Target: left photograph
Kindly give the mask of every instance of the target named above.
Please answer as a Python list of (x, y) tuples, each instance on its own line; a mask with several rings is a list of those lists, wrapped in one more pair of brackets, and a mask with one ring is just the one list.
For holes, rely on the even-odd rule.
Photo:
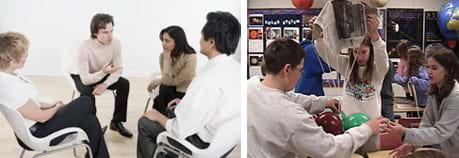
[[(13, 1), (9, 0), (0, 2), (0, 110), (2, 114), (0, 118), (0, 154), (4, 157), (85, 157), (89, 158), (128, 157), (148, 158), (155, 157), (222, 157), (241, 158), (241, 76), (241, 39), (241, 4), (230, 0), (218, 1), (204, 0), (188, 2), (164, 1), (119, 2), (102, 0), (98, 1), (88, 1), (64, 2), (56, 0), (41, 2), (26, 0)], [(206, 6), (191, 7), (199, 3)]]

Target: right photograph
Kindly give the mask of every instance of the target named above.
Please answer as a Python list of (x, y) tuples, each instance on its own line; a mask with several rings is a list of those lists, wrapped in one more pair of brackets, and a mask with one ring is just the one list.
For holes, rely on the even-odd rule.
[(459, 158), (459, 62), (458, 58), (459, 2), (455, 0), (406, 0), (402, 1), (384, 0), (247, 0), (247, 11), (247, 157), (294, 158), (300, 157), (309, 158), (411, 158), (418, 157)]

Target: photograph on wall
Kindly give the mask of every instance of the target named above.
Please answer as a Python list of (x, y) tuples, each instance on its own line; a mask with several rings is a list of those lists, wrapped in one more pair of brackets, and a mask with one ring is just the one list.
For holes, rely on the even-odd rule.
[(254, 54), (250, 53), (249, 56), (249, 65), (252, 66), (260, 66), (263, 59), (263, 54)]
[(264, 34), (266, 38), (266, 46), (267, 46), (273, 41), (278, 38), (281, 38), (282, 36), (281, 27), (266, 27), (265, 30), (265, 34)]
[(284, 37), (290, 39), (291, 39), (299, 43), (300, 38), (299, 29), (298, 27), (284, 27)]
[(263, 26), (263, 20), (264, 22), (263, 14), (249, 14), (248, 20), (249, 24), (249, 26)]
[(263, 52), (263, 28), (261, 27), (253, 27), (248, 29), (248, 48), (249, 52)]
[(396, 46), (400, 40), (405, 39), (409, 41), (413, 45), (419, 46), (419, 47), (423, 48), (423, 29), (424, 9), (404, 9), (396, 8), (398, 9), (391, 8), (386, 9), (387, 16), (386, 25), (387, 41), (386, 39), (387, 46), (387, 50), (391, 57), (399, 58), (398, 53), (394, 52)]
[(441, 34), (440, 29), (437, 22), (437, 11), (426, 11), (425, 14), (425, 32), (424, 45), (425, 47), (430, 44), (435, 43), (442, 43), (443, 39), (443, 37)]

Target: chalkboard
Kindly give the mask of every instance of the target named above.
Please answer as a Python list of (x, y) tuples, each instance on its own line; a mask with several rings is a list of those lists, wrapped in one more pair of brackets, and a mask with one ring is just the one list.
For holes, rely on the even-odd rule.
[(387, 14), (386, 28), (387, 36), (387, 51), (390, 52), (394, 51), (397, 44), (401, 39), (409, 40), (411, 44), (423, 48), (423, 29), (424, 9), (402, 9), (398, 8), (396, 9), (392, 8), (388, 8), (386, 12)]

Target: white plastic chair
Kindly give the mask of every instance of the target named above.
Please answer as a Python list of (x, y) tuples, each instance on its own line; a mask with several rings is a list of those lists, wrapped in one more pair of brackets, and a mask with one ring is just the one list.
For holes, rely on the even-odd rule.
[[(145, 108), (144, 113), (147, 111), (150, 101), (155, 99), (156, 96), (159, 95), (159, 86), (154, 89), (153, 90), (149, 95), (149, 99), (148, 97)], [(153, 72), (150, 76), (148, 80), (150, 84), (152, 82), (150, 81), (157, 80), (161, 79), (161, 73), (159, 72)]]
[(208, 148), (204, 149), (200, 149), (196, 147), (187, 141), (183, 139), (179, 139), (171, 133), (165, 132), (160, 133), (157, 138), (157, 146), (154, 157), (156, 158), (160, 158), (168, 153), (176, 155), (179, 158), (213, 158), (220, 157), (234, 148), (240, 141), (241, 136), (239, 130), (240, 132), (240, 118), (229, 121), (223, 125), (217, 132), (213, 140), (210, 144)]
[[(76, 97), (74, 96), (79, 94), (79, 93), (78, 89), (77, 89), (73, 79), (72, 80), (71, 74), (73, 73), (74, 74), (78, 73), (77, 66), (78, 68), (78, 49), (81, 43), (82, 42), (75, 42), (68, 44), (64, 45), (63, 49), (62, 60), (62, 69), (64, 77), (72, 88), (73, 89), (72, 94), (71, 100), (72, 100)], [(112, 93), (115, 98), (116, 94), (114, 90), (110, 90)]]
[[(65, 128), (55, 132), (43, 138), (38, 138), (32, 135), (30, 131), (26, 126), (24, 120), (22, 116), (19, 112), (4, 105), (0, 104), (0, 109), (3, 114), (14, 131), (17, 137), (27, 146), (34, 151), (39, 151), (40, 153), (34, 155), (33, 157), (37, 157), (54, 153), (70, 149), (73, 149), (74, 155), (76, 158), (76, 148), (82, 146), (86, 148), (91, 158), (93, 157), (90, 146), (82, 141), (89, 142), (88, 138), (86, 134), (82, 129), (74, 127)], [(57, 145), (53, 146), (50, 146), (51, 141), (56, 138), (62, 136), (68, 134), (64, 140)], [(25, 149), (23, 149), (20, 156), (22, 158), (25, 152)]]
[(405, 97), (405, 92), (404, 88), (400, 85), (396, 83), (392, 83), (391, 86), (392, 84), (392, 88), (394, 93), (394, 97)]

